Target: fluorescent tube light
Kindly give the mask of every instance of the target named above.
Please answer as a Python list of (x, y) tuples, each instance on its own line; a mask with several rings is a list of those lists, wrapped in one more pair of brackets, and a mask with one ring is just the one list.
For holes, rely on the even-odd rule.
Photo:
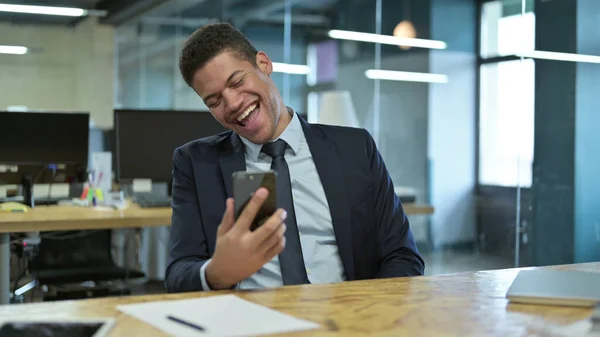
[(448, 83), (448, 77), (442, 74), (424, 73), (412, 72), (396, 71), (384, 70), (370, 69), (365, 72), (366, 77), (372, 79), (388, 80), (401, 81), (418, 82), (437, 83)]
[(443, 41), (423, 39), (411, 38), (403, 38), (386, 35), (340, 30), (330, 30), (328, 33), (329, 37), (336, 39), (359, 41), (393, 45), (400, 46), (405, 46), (434, 49), (447, 49), (447, 44)]
[(273, 62), (273, 71), (276, 72), (292, 74), (296, 74), (305, 75), (309, 73), (310, 72), (310, 68), (306, 65), (302, 65), (292, 64)]
[(0, 45), (0, 54), (9, 54), (22, 55), (27, 53), (28, 49), (27, 47), (19, 46), (12, 46)]
[(86, 15), (87, 11), (83, 9), (66, 7), (37, 6), (27, 5), (22, 5), (0, 4), (0, 12), (10, 12), (17, 13), (36, 14), (53, 15), (79, 17)]
[(529, 58), (550, 60), (563, 61), (577, 62), (592, 63), (600, 63), (600, 56), (588, 55), (581, 54), (565, 53), (534, 50), (517, 54), (517, 56), (521, 57)]

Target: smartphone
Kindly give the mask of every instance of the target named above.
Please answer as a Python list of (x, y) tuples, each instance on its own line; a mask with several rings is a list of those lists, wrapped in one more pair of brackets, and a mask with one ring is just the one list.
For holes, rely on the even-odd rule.
[(48, 319), (40, 319), (33, 318), (29, 319), (21, 319), (13, 321), (5, 321), (0, 326), (0, 337), (46, 336), (52, 337), (56, 336), (65, 337), (104, 337), (108, 335), (114, 325), (115, 321), (111, 318), (95, 319), (56, 319), (52, 318)]
[(262, 225), (277, 209), (277, 205), (276, 172), (271, 170), (270, 171), (252, 172), (248, 172), (242, 171), (233, 173), (233, 193), (235, 208), (235, 217), (238, 218), (252, 197), (254, 193), (258, 188), (263, 187), (267, 189), (269, 193), (267, 198), (258, 212), (251, 226), (251, 230), (253, 231)]

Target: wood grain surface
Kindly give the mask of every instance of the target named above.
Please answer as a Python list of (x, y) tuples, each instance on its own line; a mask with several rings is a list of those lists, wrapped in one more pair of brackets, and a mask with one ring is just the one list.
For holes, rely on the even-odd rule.
[(422, 215), (433, 214), (434, 212), (434, 207), (429, 205), (424, 205), (409, 203), (402, 205), (406, 214), (409, 215)]
[(171, 208), (152, 208), (144, 209), (135, 204), (131, 204), (128, 208), (121, 210), (102, 208), (96, 209), (73, 206), (38, 206), (24, 213), (14, 213), (6, 212), (0, 213), (0, 233), (16, 232), (42, 231), (104, 229), (160, 226), (171, 225)]
[[(322, 329), (289, 334), (285, 336), (492, 336), (569, 336), (564, 334), (571, 324), (585, 323), (593, 310), (582, 308), (509, 304), (504, 295), (517, 273), (517, 269), (422, 277), (359, 281), (327, 285), (293, 286), (270, 290), (234, 292), (237, 296), (297, 317), (320, 323)], [(161, 331), (134, 318), (119, 312), (114, 307), (118, 305), (151, 301), (183, 299), (224, 294), (229, 292), (213, 292), (123, 297), (35, 304), (25, 304), (0, 307), (0, 317), (4, 319), (41, 316), (66, 317), (114, 317), (117, 323), (109, 336), (166, 336)], [(583, 264), (546, 267), (551, 268), (600, 272), (600, 263)]]
[[(4, 212), (0, 213), (0, 233), (69, 230), (81, 230), (104, 229), (160, 226), (170, 225), (172, 209), (168, 207), (162, 208), (148, 208), (144, 209), (135, 204), (131, 204), (126, 210), (107, 210), (103, 208), (99, 210), (90, 208), (71, 206), (38, 206), (25, 213), (16, 213)], [(430, 214), (434, 211), (433, 207), (426, 205), (405, 204), (404, 208), (406, 213), (410, 215), (423, 214)]]

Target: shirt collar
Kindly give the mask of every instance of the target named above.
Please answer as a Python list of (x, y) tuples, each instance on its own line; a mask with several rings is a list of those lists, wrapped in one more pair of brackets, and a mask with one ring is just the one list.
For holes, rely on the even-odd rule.
[[(294, 155), (298, 153), (303, 133), (301, 124), (296, 114), (292, 109), (288, 107), (287, 110), (291, 115), (292, 119), (280, 136), (280, 137), (275, 140), (281, 139), (285, 141), (293, 151)], [(262, 148), (262, 144), (256, 144), (245, 138), (241, 136), (240, 137), (245, 146), (245, 152), (248, 157), (253, 161), (257, 161), (260, 154)]]

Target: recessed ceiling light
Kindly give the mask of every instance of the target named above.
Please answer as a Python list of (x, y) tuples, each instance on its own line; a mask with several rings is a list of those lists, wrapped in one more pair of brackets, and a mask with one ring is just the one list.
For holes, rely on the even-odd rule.
[(78, 17), (83, 16), (87, 14), (87, 10), (81, 9), (80, 8), (62, 7), (43, 6), (23, 5), (0, 4), (0, 12), (24, 13), (29, 14), (56, 15), (61, 16), (65, 16)]
[(22, 55), (27, 53), (28, 52), (28, 48), (23, 46), (14, 46), (0, 45), (0, 54), (7, 54)]

